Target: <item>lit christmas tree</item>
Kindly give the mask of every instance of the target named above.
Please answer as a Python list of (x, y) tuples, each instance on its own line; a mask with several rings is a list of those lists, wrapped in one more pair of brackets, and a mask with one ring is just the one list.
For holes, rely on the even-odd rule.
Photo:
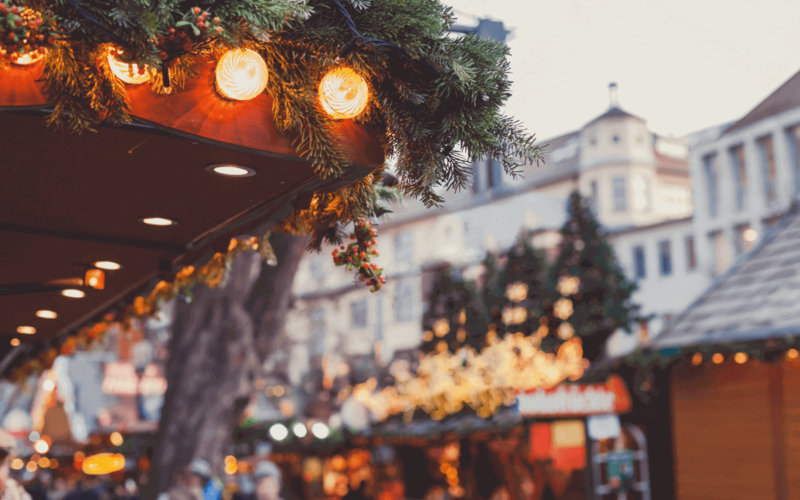
[(460, 275), (448, 266), (440, 271), (429, 296), (427, 309), (423, 317), (424, 332), (422, 350), (427, 351), (435, 351), (440, 352), (446, 350), (456, 351), (460, 347), (467, 345), (477, 349), (483, 344), (487, 330), (487, 321), (477, 294), (475, 285), (462, 279)]

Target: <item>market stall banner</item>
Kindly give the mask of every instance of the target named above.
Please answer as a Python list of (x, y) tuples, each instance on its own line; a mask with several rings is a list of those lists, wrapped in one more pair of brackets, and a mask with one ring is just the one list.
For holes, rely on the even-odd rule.
[(520, 413), (523, 417), (572, 416), (583, 416), (609, 414), (623, 414), (630, 411), (632, 404), (631, 397), (623, 381), (618, 375), (611, 375), (605, 383), (583, 384), (563, 384), (551, 389), (538, 389), (534, 391), (517, 393), (517, 403)]

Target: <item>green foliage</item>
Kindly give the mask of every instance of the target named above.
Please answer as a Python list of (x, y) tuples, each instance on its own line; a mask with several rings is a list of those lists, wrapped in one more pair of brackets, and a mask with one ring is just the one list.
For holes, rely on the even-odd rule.
[[(573, 192), (569, 199), (569, 216), (561, 231), (562, 240), (560, 252), (550, 272), (549, 289), (555, 294), (560, 278), (578, 277), (580, 281), (579, 291), (572, 297), (573, 312), (568, 320), (583, 341), (584, 356), (591, 360), (596, 359), (602, 354), (606, 339), (620, 327), (630, 332), (632, 322), (639, 319), (640, 306), (630, 300), (637, 288), (636, 284), (628, 280), (619, 266), (612, 247), (603, 235), (599, 224), (578, 192)], [(557, 328), (561, 322), (550, 309), (551, 328)]]
[[(279, 132), (294, 138), (297, 151), (312, 162), (317, 175), (322, 178), (338, 177), (348, 167), (336, 121), (327, 116), (318, 103), (317, 89), (322, 76), (339, 65), (349, 66), (366, 79), (371, 91), (370, 105), (358, 120), (379, 130), (386, 157), (397, 157), (398, 191), (434, 207), (443, 201), (433, 190), (438, 186), (459, 190), (471, 181), (471, 163), (480, 158), (492, 158), (503, 164), (507, 172), (515, 176), (520, 165), (542, 160), (540, 149), (518, 123), (500, 112), (510, 93), (508, 49), (504, 43), (471, 36), (448, 38), (452, 11), (435, 0), (351, 0), (344, 3), (358, 31), (366, 38), (385, 40), (407, 52), (408, 58), (389, 45), (356, 39), (331, 0), (197, 0), (29, 0), (28, 6), (52, 13), (56, 47), (47, 51), (44, 76), (47, 94), (56, 111), (49, 121), (76, 131), (91, 131), (100, 123), (115, 125), (131, 120), (123, 86), (114, 79), (103, 56), (112, 45), (124, 51), (128, 60), (154, 68), (150, 81), (155, 92), (177, 92), (194, 74), (193, 64), (196, 57), (216, 57), (232, 47), (247, 47), (263, 55), (270, 72), (267, 92), (274, 98), (274, 116)], [(313, 234), (312, 247), (335, 240), (330, 228), (338, 223), (349, 223), (374, 212), (377, 174), (334, 193), (317, 194), (314, 208), (295, 212), (282, 229)], [(197, 29), (195, 7), (210, 14), (211, 27)], [(165, 89), (162, 80), (162, 63), (169, 67), (171, 88)]]
[[(466, 325), (469, 332), (469, 345), (480, 346), (488, 334), (504, 335), (508, 334), (539, 335), (543, 351), (554, 351), (566, 340), (575, 335), (581, 336), (585, 358), (595, 360), (601, 356), (607, 339), (618, 327), (630, 331), (631, 323), (642, 319), (639, 314), (640, 306), (630, 300), (637, 286), (626, 279), (616, 260), (613, 249), (604, 236), (598, 223), (577, 191), (569, 197), (569, 216), (561, 231), (562, 241), (558, 258), (549, 266), (540, 250), (536, 249), (522, 236), (511, 249), (501, 255), (488, 254), (483, 264), (485, 271), (479, 291), (474, 284), (455, 279), (449, 269), (440, 275), (429, 298), (430, 306), (423, 319), (423, 329), (434, 332), (437, 321), (447, 320), (448, 334), (441, 339), (428, 333), (422, 349), (435, 349), (440, 340), (445, 340), (448, 348), (454, 351), (465, 342), (458, 343), (454, 333), (464, 324), (456, 321), (461, 310), (465, 311)], [(563, 282), (572, 277), (572, 291)]]
[(428, 307), (423, 316), (424, 340), (421, 348), (425, 351), (435, 351), (439, 349), (449, 349), (454, 351), (465, 344), (477, 349), (484, 343), (487, 326), (486, 318), (479, 300), (475, 285), (464, 280), (448, 266), (439, 272), (428, 299)]

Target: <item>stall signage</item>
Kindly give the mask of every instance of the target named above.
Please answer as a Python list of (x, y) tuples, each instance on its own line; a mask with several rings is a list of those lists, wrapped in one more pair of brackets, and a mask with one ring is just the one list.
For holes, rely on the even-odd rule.
[(582, 416), (612, 414), (623, 414), (630, 411), (632, 403), (627, 389), (622, 379), (616, 375), (612, 375), (605, 383), (585, 384), (563, 384), (551, 389), (540, 389), (533, 391), (517, 393), (517, 405), (522, 416), (556, 417), (565, 416)]
[(110, 395), (125, 396), (134, 396), (138, 394), (145, 396), (161, 396), (166, 392), (167, 382), (156, 365), (148, 365), (145, 369), (141, 380), (137, 374), (133, 364), (126, 362), (110, 362), (106, 364), (102, 388), (103, 392)]

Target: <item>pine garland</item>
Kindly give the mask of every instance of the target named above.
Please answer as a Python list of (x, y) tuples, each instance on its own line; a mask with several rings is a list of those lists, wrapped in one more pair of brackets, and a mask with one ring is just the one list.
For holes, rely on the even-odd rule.
[[(370, 103), (358, 121), (378, 129), (386, 156), (397, 158), (398, 191), (422, 201), (429, 207), (443, 203), (433, 188), (462, 189), (471, 182), (471, 163), (483, 157), (501, 162), (509, 174), (516, 175), (521, 165), (543, 160), (540, 149), (518, 123), (500, 112), (510, 93), (508, 50), (506, 44), (470, 35), (454, 39), (447, 36), (453, 21), (452, 11), (435, 0), (308, 0), (200, 0), (196, 2), (173, 0), (18, 0), (15, 4), (43, 14), (30, 28), (19, 27), (10, 5), (0, 11), (0, 26), (7, 26), (0, 41), (13, 57), (30, 52), (45, 52), (44, 89), (55, 108), (49, 123), (78, 132), (93, 131), (98, 124), (118, 125), (131, 120), (124, 87), (111, 73), (105, 55), (111, 49), (123, 52), (126, 60), (149, 68), (153, 92), (176, 92), (194, 76), (195, 58), (217, 56), (234, 47), (250, 48), (262, 55), (270, 71), (267, 92), (274, 97), (273, 114), (279, 133), (294, 137), (298, 153), (310, 160), (319, 178), (338, 177), (348, 165), (334, 121), (320, 107), (317, 94), (319, 81), (329, 70), (346, 65), (365, 78), (372, 92)], [(335, 192), (317, 195), (315, 209), (298, 209), (282, 226), (283, 230), (313, 234), (312, 247), (318, 248), (323, 241), (337, 242), (335, 227), (367, 217), (379, 203), (375, 189), (380, 168), (374, 175)], [(9, 32), (26, 28), (40, 33), (30, 43), (9, 42)]]

